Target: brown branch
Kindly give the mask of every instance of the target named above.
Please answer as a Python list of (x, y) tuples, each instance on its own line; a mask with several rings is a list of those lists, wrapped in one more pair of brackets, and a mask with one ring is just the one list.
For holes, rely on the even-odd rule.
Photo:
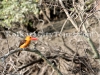
[[(27, 64), (18, 69), (17, 71), (19, 71), (32, 65), (39, 62), (44, 61), (42, 60), (44, 59), (40, 58)], [(48, 59), (54, 59), (58, 56), (48, 56), (50, 57), (45, 57)]]
[[(19, 71), (30, 66), (34, 64), (42, 61), (43, 63), (43, 59), (41, 58), (38, 59), (27, 64), (17, 69), (19, 70), (16, 71)], [(53, 56), (45, 57), (48, 59), (57, 59), (55, 58), (60, 57), (65, 60), (69, 62), (70, 61), (72, 61), (72, 59), (73, 58), (62, 55), (58, 56), (57, 55)]]
[(13, 54), (19, 51), (26, 51), (33, 52), (37, 54), (45, 61), (56, 71), (59, 75), (64, 75), (59, 71), (61, 70), (56, 69), (58, 68), (54, 66), (46, 57), (42, 54), (41, 53), (39, 50), (35, 49), (30, 49), (26, 48), (24, 49), (18, 48), (18, 49), (10, 51), (10, 52), (1, 57), (0, 58), (0, 59), (4, 58), (5, 59), (12, 54)]

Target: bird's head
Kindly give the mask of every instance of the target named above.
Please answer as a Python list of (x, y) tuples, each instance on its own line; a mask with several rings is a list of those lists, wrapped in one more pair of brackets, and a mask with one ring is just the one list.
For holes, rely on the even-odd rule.
[(37, 38), (29, 36), (26, 36), (25, 40), (27, 41), (36, 40), (37, 40)]

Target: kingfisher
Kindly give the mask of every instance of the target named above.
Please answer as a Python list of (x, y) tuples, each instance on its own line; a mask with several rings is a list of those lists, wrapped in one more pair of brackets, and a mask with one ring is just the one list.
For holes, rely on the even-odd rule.
[[(19, 48), (26, 48), (28, 45), (29, 47), (29, 45), (32, 39), (33, 40), (37, 40), (37, 38), (29, 36), (25, 36), (27, 37), (22, 41), (20, 43)], [(18, 53), (18, 57), (20, 55), (21, 51), (19, 51)]]

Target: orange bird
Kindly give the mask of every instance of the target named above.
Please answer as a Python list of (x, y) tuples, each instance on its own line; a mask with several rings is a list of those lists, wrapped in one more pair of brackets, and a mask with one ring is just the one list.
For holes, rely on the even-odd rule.
[[(19, 47), (22, 48), (26, 48), (28, 45), (29, 47), (29, 45), (32, 39), (33, 40), (37, 40), (37, 38), (29, 36), (26, 36), (25, 40), (21, 41)], [(18, 57), (21, 52), (20, 50), (18, 54)]]

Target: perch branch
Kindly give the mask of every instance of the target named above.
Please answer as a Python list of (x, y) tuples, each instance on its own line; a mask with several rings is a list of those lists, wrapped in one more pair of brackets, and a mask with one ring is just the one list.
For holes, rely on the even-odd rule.
[(18, 49), (9, 51), (8, 53), (3, 56), (0, 57), (0, 59), (4, 58), (5, 59), (12, 54), (13, 54), (19, 51), (22, 51), (24, 49), (19, 48)]
[(43, 55), (42, 55), (40, 51), (36, 49), (32, 49), (24, 48), (26, 49), (19, 48), (15, 50), (12, 50), (8, 53), (1, 57), (0, 58), (0, 59), (4, 58), (5, 59), (12, 54), (13, 54), (19, 51), (26, 51), (33, 52), (37, 54), (45, 61), (56, 71), (59, 75), (64, 75), (60, 72), (61, 71), (56, 68), (58, 67), (56, 67)]
[[(67, 56), (61, 55), (57, 56), (59, 55), (54, 55), (56, 56), (50, 56), (45, 58), (50, 59), (57, 59), (55, 58), (59, 57), (69, 62), (72, 61), (72, 58)], [(27, 67), (32, 65), (41, 61), (44, 61), (42, 60), (44, 59), (40, 58), (27, 64), (17, 69), (19, 70), (16, 71), (19, 71), (25, 68), (27, 68)]]
[(56, 69), (58, 68), (54, 66), (43, 54), (42, 55), (40, 51), (36, 49), (35, 51), (33, 50), (27, 50), (25, 51), (34, 52), (40, 56), (41, 56), (41, 58), (49, 64), (59, 75), (64, 75), (59, 71), (61, 70)]

